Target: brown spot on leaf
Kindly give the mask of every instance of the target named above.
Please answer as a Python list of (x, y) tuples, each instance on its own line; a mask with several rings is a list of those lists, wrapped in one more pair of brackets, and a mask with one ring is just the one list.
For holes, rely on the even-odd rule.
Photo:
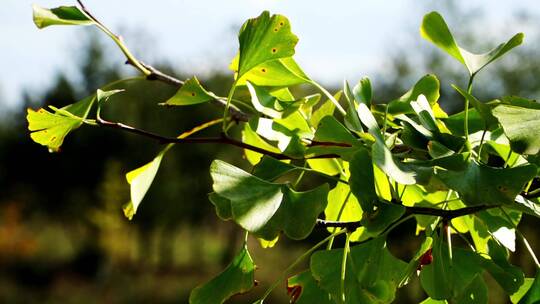
[(263, 69), (262, 67), (261, 72), (266, 73), (266, 69), (264, 67)]
[(276, 48), (272, 48), (272, 53), (276, 53), (277, 51), (277, 49)]
[(290, 302), (288, 303), (296, 303), (302, 292), (302, 286), (298, 285), (294, 285), (296, 286), (287, 286), (287, 292), (290, 298)]
[(196, 95), (193, 91), (191, 94), (192, 97), (195, 97)]

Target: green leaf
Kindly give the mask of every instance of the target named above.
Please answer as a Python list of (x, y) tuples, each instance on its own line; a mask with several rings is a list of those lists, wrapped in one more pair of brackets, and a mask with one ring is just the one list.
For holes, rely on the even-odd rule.
[(422, 243), (420, 247), (414, 256), (409, 262), (407, 268), (402, 272), (402, 276), (400, 282), (398, 286), (399, 288), (407, 284), (410, 278), (419, 268), (421, 262), (421, 258), (431, 249), (433, 241), (432, 237), (426, 237)]
[(130, 186), (130, 191), (131, 201), (124, 206), (124, 213), (127, 218), (131, 220), (136, 213), (137, 209), (151, 185), (159, 169), (160, 164), (167, 149), (164, 149), (149, 163), (126, 174), (126, 179)]
[(483, 266), (505, 291), (510, 295), (518, 291), (524, 282), (524, 275), (520, 268), (512, 265), (508, 261), (508, 254), (505, 248), (499, 245), (493, 240), (488, 241), (489, 254), (492, 259), (483, 259), (482, 264)]
[(317, 282), (313, 277), (309, 270), (301, 273), (292, 277), (287, 280), (287, 289), (290, 299), (290, 303), (299, 304), (311, 304), (315, 303), (322, 304), (333, 304), (334, 302), (330, 300), (330, 295), (319, 287)]
[(321, 120), (314, 136), (313, 141), (338, 143), (350, 145), (352, 147), (340, 146), (326, 146), (324, 145), (320, 146), (316, 145), (309, 148), (306, 153), (311, 156), (321, 154), (335, 154), (339, 155), (344, 159), (349, 159), (355, 152), (355, 147), (359, 145), (359, 141), (354, 137), (350, 131), (332, 116), (324, 116)]
[(208, 282), (195, 288), (191, 293), (189, 299), (189, 304), (221, 304), (234, 295), (247, 292), (255, 286), (254, 274), (255, 266), (246, 246), (244, 246), (240, 252), (223, 272)]
[(527, 182), (536, 176), (537, 167), (533, 165), (529, 165), (511, 168), (494, 168), (472, 161), (466, 169), (461, 171), (440, 171), (436, 174), (442, 181), (449, 188), (457, 191), (465, 204), (469, 206), (478, 205), (505, 205), (509, 207), (515, 207), (514, 201), (516, 197), (521, 191)]
[(482, 258), (472, 252), (453, 247), (453, 256), (451, 260), (448, 253), (448, 245), (441, 240), (443, 239), (434, 234), (434, 241), (432, 250), (433, 262), (428, 265), (424, 265), (420, 273), (420, 282), (426, 293), (432, 298), (438, 300), (448, 300), (455, 299), (457, 303), (463, 303), (456, 300), (465, 296), (473, 296), (479, 298), (483, 296), (484, 290), (469, 290), (469, 285), (482, 273), (483, 269), (480, 262)]
[(361, 205), (363, 210), (368, 213), (372, 211), (375, 205), (374, 203), (378, 201), (378, 197), (375, 188), (375, 181), (372, 160), (367, 149), (361, 148), (354, 155), (350, 163), (350, 175), (349, 182), (351, 190), (355, 197), (357, 198)]
[(360, 122), (356, 109), (358, 101), (357, 101), (355, 96), (351, 90), (348, 82), (344, 79), (343, 91), (347, 101), (348, 105), (346, 114), (344, 119), (347, 126), (350, 130), (358, 132), (364, 132)]
[[(240, 78), (237, 81), (237, 86), (244, 85), (249, 82), (259, 86), (274, 87), (286, 87), (306, 83), (311, 81), (310, 79), (303, 71), (292, 57), (287, 57), (268, 61), (260, 64), (246, 73)], [(233, 71), (238, 72), (238, 56), (236, 56), (230, 67)]]
[[(347, 184), (341, 183), (337, 183), (335, 187), (328, 193), (328, 203), (324, 212), (326, 220), (335, 221), (352, 222), (362, 220), (363, 211), (358, 201), (354, 195), (352, 195), (351, 190)], [(352, 241), (359, 241), (363, 239), (363, 234), (364, 228), (360, 227), (351, 234), (350, 239)], [(334, 228), (328, 228), (327, 230), (332, 234), (340, 229)]]
[[(249, 124), (244, 124), (244, 128), (242, 132), (242, 140), (244, 143), (252, 145), (272, 152), (278, 153), (282, 152), (278, 148), (270, 144), (261, 138), (256, 132), (252, 130)], [(257, 164), (263, 156), (262, 154), (249, 150), (245, 149), (244, 152), (248, 161), (253, 165)]]
[(486, 127), (484, 128), (491, 130), (497, 128), (498, 124), (497, 118), (492, 115), (490, 106), (487, 105), (481, 102), (475, 97), (467, 92), (456, 85), (452, 85), (453, 88), (465, 98), (469, 100), (477, 111), (484, 121)]
[(428, 130), (432, 132), (439, 132), (439, 129), (437, 125), (433, 111), (425, 96), (423, 95), (419, 95), (416, 101), (410, 101), (411, 106), (418, 117), (422, 125)]
[(493, 110), (493, 114), (499, 121), (503, 128), (505, 134), (510, 140), (512, 150), (520, 154), (528, 154), (533, 155), (540, 152), (540, 130), (540, 109), (527, 108), (510, 105), (506, 105), (502, 104), (497, 106)]
[(432, 12), (424, 16), (424, 18), (420, 30), (422, 37), (431, 42), (453, 57), (467, 67), (470, 75), (474, 75), (484, 67), (499, 58), (512, 49), (518, 46), (522, 43), (524, 35), (521, 33), (515, 35), (505, 43), (500, 44), (500, 45), (488, 52), (483, 54), (474, 54), (460, 47), (459, 47), (442, 16), (436, 12)]
[(270, 181), (274, 180), (283, 175), (294, 171), (299, 169), (297, 167), (286, 162), (275, 159), (271, 157), (264, 155), (261, 160), (253, 169), (253, 175), (264, 180), (268, 180)]
[[(334, 103), (329, 100), (326, 100), (318, 109), (314, 111), (309, 121), (311, 126), (317, 128), (322, 119), (327, 116), (333, 116), (334, 110), (335, 112), (335, 107)], [(339, 93), (335, 94), (334, 98), (339, 101), (339, 100), (341, 96), (341, 92), (337, 92)]]
[[(352, 247), (347, 258), (345, 280), (345, 303), (391, 303), (394, 299), (396, 290), (402, 269), (406, 267), (406, 264), (393, 256), (388, 250), (384, 238), (377, 238), (362, 244)], [(318, 281), (321, 288), (330, 293), (334, 301), (340, 302), (341, 298), (340, 286), (341, 268), (341, 263), (344, 252), (342, 248), (326, 251), (318, 251), (312, 255), (310, 266), (314, 278)]]
[(416, 184), (416, 172), (406, 170), (397, 160), (395, 160), (391, 152), (386, 145), (385, 141), (375, 118), (369, 109), (365, 104), (359, 104), (358, 109), (358, 114), (361, 121), (368, 129), (368, 132), (375, 138), (375, 142), (372, 147), (372, 157), (375, 164), (389, 176), (401, 184)]
[(516, 304), (520, 301), (531, 287), (535, 279), (533, 278), (525, 278), (525, 280), (523, 284), (518, 291), (511, 295), (510, 299), (511, 301), (511, 303)]
[(431, 298), (428, 298), (423, 301), (419, 303), (421, 304), (447, 304), (448, 302), (444, 300), (435, 300)]
[(369, 78), (365, 77), (364, 76), (359, 82), (353, 89), (353, 94), (356, 100), (369, 106), (371, 105), (373, 96), (371, 83)]
[(282, 230), (289, 237), (293, 239), (302, 239), (308, 236), (315, 224), (317, 216), (326, 208), (326, 196), (328, 192), (328, 185), (323, 185), (312, 190), (304, 192), (297, 192), (282, 184), (270, 183), (222, 161), (217, 160), (212, 163), (210, 171), (214, 182), (213, 188), (217, 195), (230, 201), (230, 207), (223, 200), (214, 202), (217, 208), (223, 208), (223, 210), (218, 210), (218, 214), (230, 215), (233, 220), (245, 229), (257, 236), (266, 240), (274, 240)]
[(225, 198), (220, 196), (217, 193), (213, 192), (208, 195), (210, 201), (214, 206), (216, 210), (216, 214), (217, 214), (219, 218), (225, 221), (231, 220), (233, 216), (232, 214), (231, 205), (231, 201)]
[(513, 205), (514, 210), (515, 209), (540, 218), (540, 204), (539, 204), (527, 199), (520, 195), (518, 195), (515, 200), (516, 204), (517, 205)]
[(202, 87), (198, 79), (194, 76), (193, 78), (188, 79), (176, 93), (169, 99), (165, 103), (161, 103), (160, 105), (173, 106), (181, 106), (198, 104), (208, 102), (214, 100), (218, 98), (214, 93), (209, 92)]
[(539, 270), (531, 286), (528, 290), (527, 292), (519, 302), (519, 304), (531, 304), (540, 302), (540, 272)]
[(53, 108), (54, 114), (42, 108), (37, 111), (28, 108), (27, 112), (28, 130), (32, 132), (30, 135), (33, 141), (40, 144), (48, 147), (50, 151), (58, 152), (66, 136), (72, 131), (80, 127), (88, 115), (95, 101), (95, 96), (92, 95), (78, 102), (60, 109)]
[(269, 11), (264, 11), (258, 18), (249, 19), (242, 27), (239, 34), (239, 40), (238, 79), (241, 79), (243, 75), (261, 64), (274, 60), (293, 56), (295, 52), (294, 48), (298, 41), (297, 36), (292, 33), (290, 28), (290, 24), (287, 18), (281, 15), (270, 15)]
[(418, 81), (411, 89), (398, 99), (390, 102), (388, 105), (388, 113), (393, 115), (402, 114), (408, 114), (413, 113), (413, 110), (409, 102), (417, 100), (420, 95), (424, 95), (427, 99), (430, 105), (435, 105), (440, 96), (440, 83), (438, 79), (435, 75), (431, 74), (427, 74)]
[(35, 4), (32, 5), (33, 13), (33, 19), (36, 26), (41, 29), (53, 25), (91, 25), (95, 23), (85, 15), (78, 7), (72, 6), (62, 6), (55, 8), (49, 9), (43, 8)]

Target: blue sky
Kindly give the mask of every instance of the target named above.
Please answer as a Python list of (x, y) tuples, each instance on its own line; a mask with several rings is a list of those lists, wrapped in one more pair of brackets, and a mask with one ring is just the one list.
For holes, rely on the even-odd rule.
[[(433, 10), (439, 10), (444, 15), (446, 8), (441, 4), (444, 0), (276, 0), (162, 0), (158, 1), (138, 0), (122, 0), (108, 1), (86, 0), (85, 4), (105, 23), (109, 25), (114, 31), (123, 35), (128, 45), (143, 40), (151, 41), (146, 45), (135, 49), (138, 57), (148, 62), (154, 62), (164, 58), (179, 69), (195, 74), (206, 73), (214, 69), (225, 70), (237, 47), (236, 31), (246, 18), (256, 16), (265, 9), (286, 15), (291, 21), (293, 30), (300, 38), (295, 57), (307, 73), (323, 83), (340, 83), (345, 77), (353, 82), (363, 76), (373, 76), (388, 63), (389, 54), (402, 51), (413, 52), (417, 48), (431, 47), (418, 35), (418, 27), (424, 14)], [(75, 4), (70, 0), (57, 1), (47, 0), (2, 0), (0, 15), (0, 105), (14, 106), (19, 102), (21, 89), (39, 90), (47, 87), (56, 71), (63, 71), (72, 76), (78, 54), (82, 31), (95, 30), (90, 28), (58, 27), (37, 30), (31, 21), (31, 4), (35, 3), (45, 7)], [(540, 6), (533, 0), (510, 1), (500, 0), (453, 1), (466, 10), (482, 8), (484, 12), (479, 23), (486, 33), (502, 41), (519, 31), (528, 32), (519, 22), (509, 22), (518, 10), (540, 13)], [(119, 52), (112, 48), (108, 54), (111, 60), (124, 60)], [(447, 21), (452, 28), (460, 26), (448, 16)]]

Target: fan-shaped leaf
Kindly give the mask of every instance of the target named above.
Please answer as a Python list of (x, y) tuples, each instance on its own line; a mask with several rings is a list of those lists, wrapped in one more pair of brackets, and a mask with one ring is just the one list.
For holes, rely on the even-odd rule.
[(254, 273), (255, 269), (255, 265), (245, 245), (240, 252), (223, 272), (208, 282), (195, 288), (191, 293), (189, 299), (189, 304), (219, 304), (223, 303), (233, 295), (246, 292), (255, 286)]

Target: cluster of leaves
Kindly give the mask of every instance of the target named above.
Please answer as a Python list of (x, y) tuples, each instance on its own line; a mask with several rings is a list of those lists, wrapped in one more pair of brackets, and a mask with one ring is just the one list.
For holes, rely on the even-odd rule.
[[(435, 75), (425, 75), (404, 95), (388, 102), (374, 102), (371, 83), (366, 77), (352, 88), (345, 80), (342, 90), (333, 95), (304, 73), (293, 57), (298, 40), (285, 16), (263, 13), (243, 24), (239, 34), (239, 52), (232, 62), (234, 82), (227, 97), (221, 97), (205, 89), (195, 77), (187, 80), (164, 105), (181, 106), (217, 101), (225, 106), (224, 117), (204, 124), (176, 138), (166, 137), (100, 118), (101, 109), (111, 96), (121, 92), (122, 81), (98, 89), (96, 94), (62, 109), (27, 111), (32, 140), (54, 151), (58, 150), (67, 134), (84, 124), (115, 128), (169, 143), (151, 162), (126, 174), (131, 187), (131, 201), (123, 208), (127, 217), (133, 217), (151, 184), (166, 153), (174, 143), (226, 143), (241, 147), (253, 169), (249, 172), (217, 159), (209, 166), (214, 186), (209, 198), (221, 219), (234, 222), (260, 240), (261, 246), (272, 247), (281, 235), (298, 241), (308, 237), (316, 225), (328, 229), (330, 235), (299, 258), (284, 274), (286, 278), (302, 258), (310, 258), (310, 268), (288, 278), (288, 291), (293, 303), (389, 303), (394, 300), (396, 291), (419, 273), (421, 285), (429, 297), (422, 303), (488, 303), (488, 293), (483, 273), (489, 273), (515, 303), (534, 303), (540, 300), (540, 270), (536, 278), (526, 278), (519, 268), (509, 263), (509, 252), (515, 251), (516, 234), (526, 241), (517, 229), (523, 213), (540, 218), (539, 191), (540, 103), (520, 97), (505, 97), (484, 103), (473, 97), (472, 87), (475, 74), (523, 42), (521, 33), (487, 53), (475, 54), (459, 47), (442, 17), (436, 12), (425, 15), (421, 27), (421, 35), (465, 66), (469, 80), (468, 89), (453, 86), (464, 98), (464, 111), (453, 115), (446, 114), (438, 104), (440, 84)], [(245, 242), (238, 255), (222, 273), (191, 292), (190, 303), (222, 303), (235, 294), (247, 292), (254, 287), (255, 266)], [(168, 80), (162, 73), (138, 61), (121, 41), (83, 7), (65, 7), (46, 9), (34, 6), (34, 21), (39, 28), (51, 25), (95, 25), (109, 35), (118, 44), (130, 63), (151, 80)], [(414, 219), (417, 223), (417, 232), (424, 239), (414, 258), (407, 262), (394, 257), (387, 248), (387, 234), (403, 222)], [(318, 174), (329, 181), (304, 192), (296, 188), (308, 174)], [(219, 138), (191, 138), (193, 133), (217, 124), (223, 125)], [(312, 85), (322, 93), (308, 96), (294, 96), (289, 88), (301, 84)], [(345, 247), (332, 249), (334, 238), (345, 234)], [(233, 128), (241, 128), (241, 139), (237, 140), (228, 136)], [(457, 235), (469, 246), (462, 248), (451, 243)], [(262, 303), (277, 284), (273, 284), (257, 303)], [(93, 108), (97, 108), (95, 120), (88, 117)], [(328, 250), (316, 250), (326, 244)], [(231, 113), (242, 113), (241, 119)], [(297, 183), (287, 182), (293, 176)], [(531, 257), (538, 263), (531, 249)]]

